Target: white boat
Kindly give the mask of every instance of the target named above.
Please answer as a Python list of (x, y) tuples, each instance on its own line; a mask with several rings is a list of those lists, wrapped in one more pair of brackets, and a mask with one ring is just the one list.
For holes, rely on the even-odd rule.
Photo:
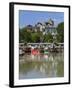
[(19, 49), (19, 55), (23, 55), (24, 53), (25, 52), (21, 49)]

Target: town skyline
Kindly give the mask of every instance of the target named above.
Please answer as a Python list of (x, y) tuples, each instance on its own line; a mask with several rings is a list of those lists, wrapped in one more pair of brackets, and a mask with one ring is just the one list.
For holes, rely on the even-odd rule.
[(38, 22), (42, 23), (46, 22), (50, 19), (52, 19), (54, 22), (54, 26), (57, 26), (58, 23), (63, 22), (64, 22), (64, 13), (62, 12), (54, 12), (40, 11), (36, 11), (24, 10), (20, 10), (19, 13), (19, 28), (22, 28), (28, 25), (36, 26), (34, 25), (38, 23)]

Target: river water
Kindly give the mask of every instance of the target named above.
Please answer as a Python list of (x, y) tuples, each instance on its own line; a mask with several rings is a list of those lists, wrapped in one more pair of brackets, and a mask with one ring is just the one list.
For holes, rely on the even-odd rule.
[(59, 77), (63, 77), (64, 75), (64, 54), (62, 53), (50, 53), (47, 55), (43, 55), (45, 54), (39, 55), (25, 55), (20, 57), (19, 62), (19, 79), (29, 79), (42, 78), (46, 78)]

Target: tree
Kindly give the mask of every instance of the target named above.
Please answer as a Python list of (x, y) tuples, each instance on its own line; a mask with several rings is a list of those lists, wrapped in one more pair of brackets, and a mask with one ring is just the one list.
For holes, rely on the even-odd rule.
[(52, 43), (53, 41), (53, 35), (52, 37), (51, 33), (47, 33), (49, 34), (44, 35), (44, 42)]
[(57, 29), (57, 35), (56, 38), (57, 36), (57, 41), (62, 43), (63, 41), (64, 43), (64, 22), (62, 22), (58, 24)]
[(26, 28), (23, 28), (19, 30), (20, 34), (19, 35), (19, 41), (21, 42), (22, 41), (27, 42), (31, 42), (32, 41), (31, 38), (31, 32), (28, 32)]
[(19, 41), (20, 43), (23, 42), (23, 37), (24, 39), (23, 35), (22, 31), (23, 30), (19, 29)]
[(36, 32), (32, 33), (31, 34), (31, 38), (33, 43), (41, 42), (40, 41), (40, 35), (41, 37), (40, 33)]

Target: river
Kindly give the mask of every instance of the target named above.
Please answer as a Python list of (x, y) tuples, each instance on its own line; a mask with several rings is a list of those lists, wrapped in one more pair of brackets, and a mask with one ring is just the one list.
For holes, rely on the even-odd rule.
[(64, 54), (62, 53), (50, 53), (47, 55), (43, 55), (45, 54), (39, 55), (25, 55), (20, 57), (19, 62), (19, 79), (31, 79), (42, 78), (46, 78), (59, 77), (63, 77), (64, 75)]

